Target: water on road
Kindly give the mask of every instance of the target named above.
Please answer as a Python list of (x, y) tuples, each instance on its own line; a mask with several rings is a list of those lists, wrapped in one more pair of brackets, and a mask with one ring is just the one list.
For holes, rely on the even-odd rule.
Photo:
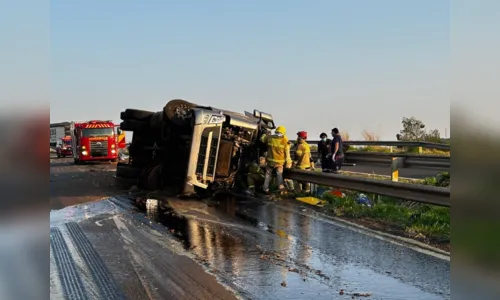
[[(341, 226), (330, 219), (322, 218), (297, 205), (224, 197), (207, 201), (171, 199), (134, 201), (125, 197), (113, 197), (107, 200), (74, 206), (51, 212), (51, 228), (61, 228), (62, 234), (50, 233), (62, 244), (65, 236), (75, 258), (75, 270), (84, 270), (82, 285), (91, 297), (104, 293), (124, 294), (130, 299), (232, 299), (234, 293), (246, 299), (411, 299), (450, 299), (449, 260), (429, 255)], [(93, 277), (93, 269), (104, 274), (110, 274), (114, 281), (101, 282)], [(54, 283), (51, 295), (56, 295), (60, 285)], [(227, 288), (220, 288), (214, 278), (211, 274)], [(78, 246), (88, 250), (78, 255)], [(100, 286), (109, 287), (100, 292)], [(89, 254), (92, 247), (96, 253)], [(89, 263), (85, 263), (86, 255)]]
[(159, 205), (154, 201), (147, 201), (146, 206), (147, 213), (151, 219), (167, 227), (183, 243), (185, 250), (193, 253), (197, 259), (215, 272), (226, 283), (232, 286), (251, 299), (303, 299), (311, 297), (322, 299), (342, 298), (370, 294), (372, 299), (449, 299), (449, 261), (434, 257), (351, 230), (333, 222), (305, 212), (298, 206), (278, 206), (271, 202), (239, 199), (231, 197), (208, 202), (168, 199), (168, 205)]

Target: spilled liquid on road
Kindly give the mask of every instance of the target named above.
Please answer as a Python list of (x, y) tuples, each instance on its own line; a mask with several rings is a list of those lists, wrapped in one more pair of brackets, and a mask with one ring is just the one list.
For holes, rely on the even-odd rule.
[(429, 256), (324, 222), (300, 213), (302, 209), (284, 210), (271, 203), (232, 197), (222, 197), (209, 201), (169, 199), (160, 203), (151, 200), (142, 207), (150, 219), (165, 226), (199, 262), (204, 265), (222, 281), (235, 288), (245, 297), (253, 299), (304, 299), (311, 296), (320, 299), (347, 299), (371, 295), (366, 299), (449, 299), (449, 263)]

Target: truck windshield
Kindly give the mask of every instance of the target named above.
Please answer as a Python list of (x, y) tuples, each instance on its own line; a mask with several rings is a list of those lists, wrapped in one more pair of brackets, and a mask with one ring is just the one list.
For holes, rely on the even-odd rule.
[(113, 128), (86, 128), (88, 129), (83, 129), (82, 132), (83, 137), (90, 137), (107, 136), (111, 136), (115, 133), (114, 132)]
[(64, 145), (71, 145), (71, 140), (65, 140), (63, 141)]

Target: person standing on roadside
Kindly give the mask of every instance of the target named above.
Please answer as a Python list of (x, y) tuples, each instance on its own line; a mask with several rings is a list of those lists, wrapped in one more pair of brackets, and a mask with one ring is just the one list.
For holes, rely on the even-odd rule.
[(333, 128), (331, 133), (333, 138), (331, 143), (331, 147), (330, 158), (332, 162), (333, 166), (332, 171), (334, 173), (336, 173), (341, 169), (344, 157), (343, 148), (343, 143), (342, 138), (339, 132), (338, 128)]
[(327, 134), (325, 133), (321, 133), (320, 137), (320, 141), (319, 141), (317, 146), (319, 159), (320, 159), (321, 167), (323, 172), (328, 172), (331, 168), (332, 170), (330, 161), (328, 157), (330, 153), (331, 141), (331, 140), (327, 138)]

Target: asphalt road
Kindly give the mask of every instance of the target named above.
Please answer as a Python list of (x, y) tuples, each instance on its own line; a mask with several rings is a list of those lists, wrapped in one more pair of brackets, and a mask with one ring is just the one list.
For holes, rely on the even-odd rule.
[[(369, 299), (450, 299), (450, 265), (448, 259), (399, 245), (320, 217), (313, 212), (292, 202), (275, 202), (253, 199), (219, 198), (211, 201), (187, 200), (156, 196), (159, 201), (132, 198), (116, 195), (125, 193), (124, 188), (114, 182), (111, 164), (75, 166), (63, 159), (51, 162), (51, 257), (51, 272), (50, 277), (51, 299), (234, 299), (238, 297), (246, 299), (341, 299), (362, 298), (363, 293), (370, 293)], [(98, 200), (114, 193), (114, 197)]]

